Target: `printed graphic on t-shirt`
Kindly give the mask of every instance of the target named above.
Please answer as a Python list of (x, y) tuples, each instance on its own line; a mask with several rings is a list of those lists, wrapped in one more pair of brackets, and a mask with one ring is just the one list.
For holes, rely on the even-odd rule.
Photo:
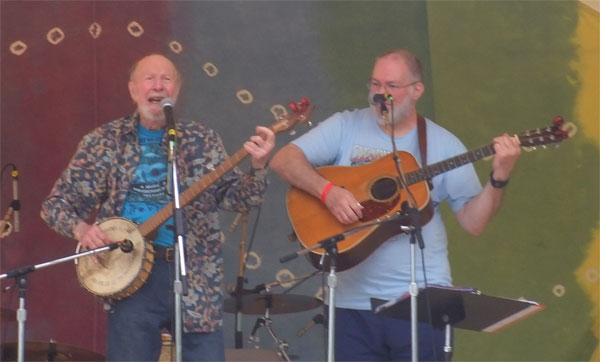
[(371, 162), (384, 156), (390, 153), (390, 151), (381, 149), (376, 149), (362, 146), (358, 145), (354, 145), (350, 156), (350, 160), (351, 166), (362, 165)]
[[(141, 128), (139, 137), (141, 152), (140, 161), (134, 173), (132, 184), (125, 203), (122, 215), (138, 224), (142, 223), (154, 215), (159, 211), (170, 201), (170, 197), (167, 191), (167, 180), (168, 174), (167, 161), (167, 157), (161, 146), (163, 131), (152, 131)], [(171, 245), (173, 241), (173, 232), (166, 227), (173, 224), (172, 218), (163, 224), (159, 229), (154, 240), (155, 244), (164, 245)]]
[(163, 155), (159, 144), (142, 145), (142, 156), (135, 172), (132, 187), (127, 200), (133, 203), (138, 202), (148, 203), (157, 202), (167, 204), (167, 171), (166, 156)]

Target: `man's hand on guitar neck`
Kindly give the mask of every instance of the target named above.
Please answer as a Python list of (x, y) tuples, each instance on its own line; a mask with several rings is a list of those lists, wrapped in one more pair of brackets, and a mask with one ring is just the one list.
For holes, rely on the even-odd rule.
[(244, 143), (244, 149), (249, 153), (252, 158), (252, 168), (257, 169), (265, 169), (268, 163), (268, 158), (275, 145), (275, 136), (273, 131), (267, 127), (257, 126), (256, 131), (257, 135), (251, 136), (249, 141)]
[(493, 175), (494, 179), (502, 181), (508, 180), (517, 160), (521, 153), (521, 148), (517, 137), (512, 137), (505, 133), (506, 134), (494, 138), (493, 142), (495, 154), (492, 164), (493, 170)]

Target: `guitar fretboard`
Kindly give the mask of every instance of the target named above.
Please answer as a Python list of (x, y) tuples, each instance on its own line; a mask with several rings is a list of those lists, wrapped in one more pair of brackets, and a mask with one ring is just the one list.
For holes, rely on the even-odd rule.
[(420, 169), (407, 173), (406, 178), (409, 185), (415, 184), (456, 168), (482, 159), (492, 155), (495, 153), (493, 146), (493, 144), (490, 144), (467, 152), (434, 164), (428, 165)]

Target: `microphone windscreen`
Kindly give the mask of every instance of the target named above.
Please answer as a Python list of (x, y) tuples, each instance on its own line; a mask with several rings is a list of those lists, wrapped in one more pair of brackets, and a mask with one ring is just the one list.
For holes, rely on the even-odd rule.
[(168, 98), (163, 98), (160, 103), (162, 108), (169, 107), (173, 107), (174, 105), (174, 103), (172, 99)]
[(383, 94), (378, 93), (373, 96), (373, 101), (377, 104), (382, 104), (386, 102), (387, 101), (387, 97)]

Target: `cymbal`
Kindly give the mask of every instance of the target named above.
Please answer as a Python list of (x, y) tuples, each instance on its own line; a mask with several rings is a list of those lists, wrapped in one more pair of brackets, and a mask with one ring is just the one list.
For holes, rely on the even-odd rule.
[(5, 322), (9, 322), (16, 321), (16, 310), (14, 310), (7, 308), (2, 307), (1, 309), (0, 307), (0, 321)]
[[(24, 360), (29, 361), (104, 361), (105, 357), (98, 353), (76, 346), (60, 343), (60, 344), (53, 341), (46, 342), (38, 341), (26, 341), (24, 347)], [(2, 351), (1, 356), (3, 361), (16, 361), (18, 356), (18, 344), (15, 342), (2, 344), (0, 347)]]
[[(300, 312), (315, 308), (323, 303), (317, 298), (302, 295), (284, 294), (275, 294), (265, 293), (263, 294), (250, 294), (242, 296), (242, 303), (241, 312), (244, 314), (265, 314), (266, 309), (270, 304), (269, 314), (279, 314)], [(225, 312), (232, 313), (236, 312), (236, 298), (230, 298), (224, 301), (224, 308)]]

